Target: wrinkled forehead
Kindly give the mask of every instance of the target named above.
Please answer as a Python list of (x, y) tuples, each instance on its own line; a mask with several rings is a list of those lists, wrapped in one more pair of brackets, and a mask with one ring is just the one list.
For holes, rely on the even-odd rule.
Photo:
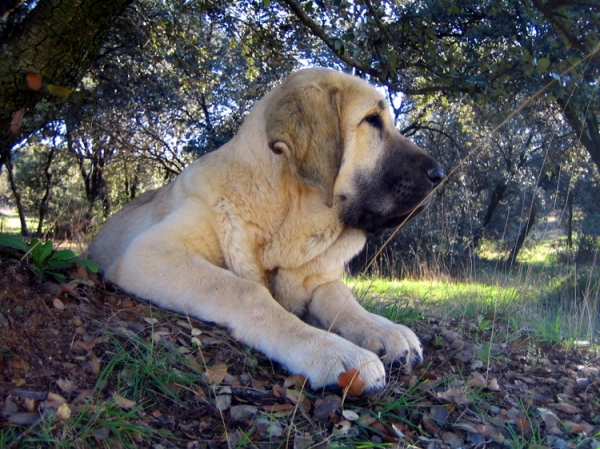
[(387, 103), (383, 96), (376, 88), (365, 81), (356, 77), (344, 75), (344, 81), (347, 83), (346, 92), (349, 102), (353, 105), (365, 111), (369, 111), (372, 113), (385, 111), (388, 107)]

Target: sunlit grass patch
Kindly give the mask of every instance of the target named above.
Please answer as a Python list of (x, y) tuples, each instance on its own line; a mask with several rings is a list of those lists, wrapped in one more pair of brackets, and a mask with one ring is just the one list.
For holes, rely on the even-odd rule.
[(509, 313), (520, 304), (531, 299), (531, 294), (514, 286), (491, 285), (475, 281), (464, 282), (439, 280), (397, 280), (348, 278), (347, 282), (361, 302), (365, 303), (392, 304), (404, 304), (410, 308), (418, 308), (433, 316), (437, 315), (459, 317), (475, 317), (480, 313), (484, 313), (493, 310), (503, 313)]

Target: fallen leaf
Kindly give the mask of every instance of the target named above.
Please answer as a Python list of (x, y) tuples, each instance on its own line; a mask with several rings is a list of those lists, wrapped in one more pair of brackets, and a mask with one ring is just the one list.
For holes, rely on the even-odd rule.
[(31, 425), (35, 423), (40, 419), (40, 415), (37, 413), (16, 413), (11, 415), (7, 418), (9, 423), (17, 425)]
[(98, 428), (100, 429), (95, 429), (92, 433), (92, 434), (96, 440), (100, 441), (104, 441), (109, 435), (111, 431), (107, 428)]
[(93, 342), (85, 342), (81, 340), (79, 340), (75, 342), (75, 345), (84, 350), (88, 351), (94, 348), (95, 347), (95, 343)]
[(293, 389), (287, 389), (286, 392), (286, 398), (290, 400), (295, 404), (302, 401), (303, 400), (305, 396), (300, 391)]
[(346, 390), (348, 394), (355, 396), (359, 396), (363, 394), (366, 383), (361, 379), (359, 370), (355, 368), (351, 368), (346, 372), (342, 372), (338, 377), (338, 385)]
[(331, 415), (340, 412), (342, 408), (341, 399), (338, 395), (331, 395), (325, 397), (322, 401), (315, 405), (314, 416), (318, 419), (322, 421), (327, 421)]
[(49, 407), (53, 407), (57, 408), (60, 405), (67, 402), (65, 398), (58, 394), (51, 392), (49, 392), (47, 398), (48, 403)]
[(59, 378), (61, 379), (58, 379), (57, 383), (60, 389), (64, 392), (68, 394), (71, 394), (76, 388), (75, 384), (71, 380), (65, 379)]
[(356, 421), (359, 419), (359, 415), (353, 411), (349, 410), (345, 410), (342, 412), (342, 416), (347, 420), (351, 422)]
[(120, 407), (127, 410), (132, 409), (136, 404), (136, 402), (132, 400), (122, 397), (118, 395), (115, 395), (113, 399), (114, 399), (115, 403)]
[(42, 78), (41, 74), (37, 73), (28, 73), (26, 76), (26, 82), (29, 88), (35, 91), (39, 91), (42, 87)]
[(206, 369), (206, 376), (209, 382), (209, 383), (217, 385), (221, 383), (227, 374), (227, 366), (224, 364), (219, 364), (212, 367)]
[(57, 297), (58, 298), (54, 298), (53, 303), (54, 308), (58, 309), (59, 310), (64, 310), (65, 308), (65, 306), (63, 302)]
[(25, 108), (21, 108), (15, 112), (12, 117), (10, 125), (10, 129), (9, 127), (11, 133), (16, 134), (20, 128), (24, 114), (25, 110)]
[(572, 434), (580, 434), (584, 432), (584, 429), (582, 425), (578, 424), (569, 429), (569, 432)]
[(16, 376), (10, 381), (17, 387), (20, 387), (26, 384), (26, 380), (20, 377)]
[(296, 374), (295, 374), (288, 376), (284, 382), (283, 387), (285, 389), (287, 389), (291, 387), (295, 387), (300, 388), (304, 385), (305, 381), (305, 380), (304, 376)]
[(441, 435), (442, 439), (449, 447), (453, 449), (457, 449), (463, 445), (464, 441), (464, 439), (458, 436), (456, 433), (452, 432), (443, 432)]
[(230, 407), (232, 399), (232, 391), (230, 387), (222, 387), (219, 392), (215, 399), (215, 405), (217, 409), (222, 412), (226, 410)]
[(78, 298), (79, 296), (76, 290), (77, 288), (77, 284), (76, 282), (74, 283), (64, 283), (60, 284), (60, 287), (59, 294), (68, 294), (74, 297)]
[(456, 387), (450, 387), (447, 391), (443, 392), (438, 392), (437, 395), (440, 398), (448, 402), (461, 406), (467, 405), (471, 402), (463, 391)]
[(332, 430), (332, 436), (340, 436), (347, 435), (352, 425), (349, 421), (345, 420), (343, 420), (336, 424), (335, 424)]
[(554, 408), (564, 413), (571, 414), (573, 414), (580, 413), (580, 409), (566, 402), (559, 402), (559, 403), (552, 406), (552, 408)]
[(62, 403), (58, 408), (55, 413), (56, 418), (61, 421), (64, 421), (68, 420), (71, 416), (71, 410), (68, 405), (67, 403)]
[(471, 382), (468, 384), (472, 387), (477, 388), (482, 388), (482, 389), (487, 387), (487, 383), (485, 379), (482, 374), (477, 372), (473, 372)]
[(234, 421), (244, 421), (252, 418), (258, 414), (258, 409), (256, 406), (248, 405), (237, 405), (232, 407), (231, 407), (230, 411), (231, 417)]
[(490, 391), (499, 391), (500, 389), (497, 379), (493, 378), (488, 381), (488, 383), (486, 389)]
[(516, 420), (516, 424), (517, 430), (518, 430), (522, 432), (530, 431), (531, 430), (531, 426), (528, 419), (522, 416), (521, 416)]

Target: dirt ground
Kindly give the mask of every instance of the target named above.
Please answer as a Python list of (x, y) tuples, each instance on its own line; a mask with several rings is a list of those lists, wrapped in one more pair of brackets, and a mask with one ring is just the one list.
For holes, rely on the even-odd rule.
[[(234, 342), (222, 328), (160, 310), (128, 296), (80, 268), (69, 273), (69, 284), (42, 283), (21, 261), (2, 256), (0, 263), (0, 447), (147, 447), (160, 448), (281, 447), (402, 447), (445, 448), (475, 447), (600, 448), (600, 357), (588, 348), (576, 349), (538, 343), (527, 332), (511, 333), (503, 326), (501, 316), (488, 329), (474, 323), (438, 318), (424, 318), (413, 325), (425, 345), (426, 359), (420, 370), (407, 374), (392, 369), (386, 390), (374, 396), (346, 394), (342, 391), (302, 391), (302, 377), (290, 375), (261, 355)], [(155, 348), (148, 361), (147, 347)], [(157, 380), (160, 369), (165, 381)]]

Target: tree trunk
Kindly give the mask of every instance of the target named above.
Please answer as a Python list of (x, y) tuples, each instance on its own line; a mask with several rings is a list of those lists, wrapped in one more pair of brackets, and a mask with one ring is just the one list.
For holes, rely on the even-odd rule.
[(36, 92), (27, 86), (25, 78), (28, 73), (40, 74), (45, 83), (74, 89), (95, 57), (112, 23), (132, 0), (40, 0), (21, 23), (17, 25), (0, 44), (0, 108), (0, 168), (9, 161), (11, 148), (20, 138), (17, 131), (10, 129), (13, 115), (22, 108), (30, 109), (46, 96), (43, 88)]
[(490, 200), (481, 224), (480, 228), (475, 231), (473, 238), (473, 248), (477, 248), (481, 239), (483, 238), (486, 229), (491, 222), (494, 213), (500, 203), (504, 197), (504, 195), (508, 187), (505, 181), (501, 180), (494, 188), (490, 197)]
[(42, 231), (43, 225), (48, 209), (48, 207), (52, 185), (52, 179), (51, 166), (56, 150), (54, 146), (52, 146), (45, 166), (44, 173), (46, 180), (46, 184), (43, 198), (42, 198), (39, 209), (39, 219), (38, 226), (36, 234), (38, 237), (42, 237)]
[(559, 98), (557, 102), (563, 111), (563, 115), (578, 137), (581, 143), (588, 152), (592, 160), (600, 173), (600, 132), (596, 115), (588, 108), (582, 108), (585, 114), (583, 122), (578, 113), (578, 108), (572, 103)]
[(505, 266), (508, 270), (513, 266), (519, 253), (531, 229), (535, 223), (537, 211), (536, 201), (535, 196), (532, 200), (532, 202), (526, 222), (524, 227), (521, 231), (510, 254), (505, 262)]
[(13, 193), (21, 225), (21, 235), (29, 237), (30, 235), (27, 226), (24, 210), (22, 203), (20, 194), (17, 187), (14, 177), (14, 173), (13, 168), (12, 159), (9, 157), (6, 161), (7, 172), (8, 174), (10, 186)]
[(573, 193), (569, 191), (567, 202), (567, 211), (568, 215), (567, 220), (567, 247), (572, 250), (572, 239), (573, 229), (572, 225), (573, 217)]

